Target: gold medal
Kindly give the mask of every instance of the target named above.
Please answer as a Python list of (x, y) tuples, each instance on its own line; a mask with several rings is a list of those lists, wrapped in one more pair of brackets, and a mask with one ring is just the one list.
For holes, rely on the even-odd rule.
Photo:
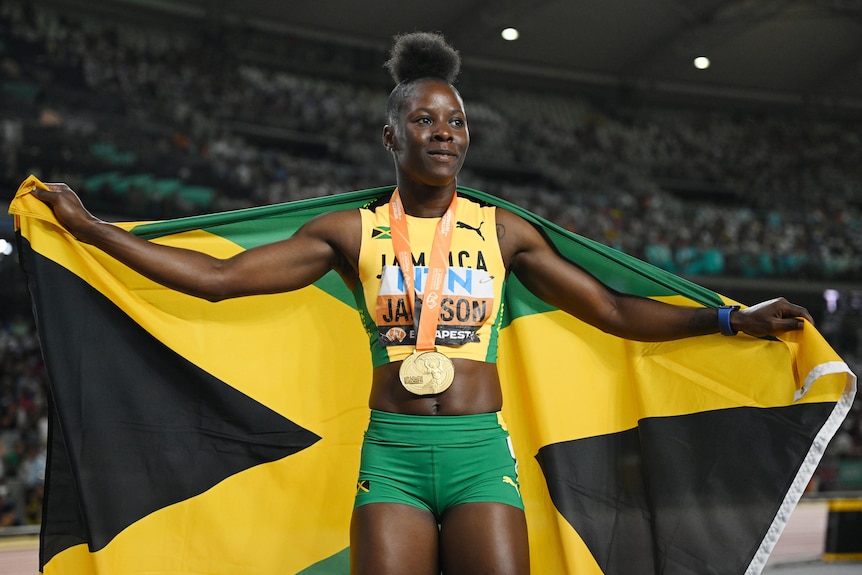
[(454, 378), (454, 366), (450, 358), (439, 352), (433, 351), (417, 351), (406, 358), (400, 366), (399, 375), (403, 386), (410, 392), (417, 395), (428, 395), (440, 393), (448, 389)]

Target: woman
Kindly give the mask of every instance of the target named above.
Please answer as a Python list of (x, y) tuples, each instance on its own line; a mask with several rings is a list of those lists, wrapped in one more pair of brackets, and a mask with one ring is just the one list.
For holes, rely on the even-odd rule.
[(33, 192), (79, 240), (93, 244), (152, 279), (174, 289), (210, 300), (293, 290), (309, 285), (334, 268), (354, 293), (371, 341), (374, 370), (369, 402), (372, 413), (364, 444), (351, 530), (351, 570), (353, 574), (529, 573), (529, 549), (515, 461), (497, 414), (502, 409), (502, 393), (495, 362), (495, 342), (504, 278), (512, 272), (538, 297), (600, 329), (624, 338), (651, 341), (668, 340), (723, 331), (727, 336), (742, 330), (757, 337), (801, 328), (809, 312), (780, 298), (743, 310), (681, 307), (613, 292), (583, 270), (561, 258), (534, 226), (510, 212), (457, 196), (456, 184), (470, 141), (463, 101), (453, 85), (460, 67), (459, 55), (439, 34), (417, 33), (397, 37), (387, 66), (398, 84), (390, 95), (382, 142), (394, 158), (397, 192), (366, 208), (322, 214), (284, 241), (252, 249), (225, 260), (195, 252), (152, 244), (91, 216), (64, 183)]

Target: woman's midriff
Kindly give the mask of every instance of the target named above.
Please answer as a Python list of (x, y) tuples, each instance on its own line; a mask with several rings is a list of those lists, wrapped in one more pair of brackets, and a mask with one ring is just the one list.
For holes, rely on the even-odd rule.
[(399, 377), (400, 361), (379, 367), (374, 370), (369, 405), (372, 409), (396, 413), (419, 415), (460, 415), (497, 412), (502, 408), (502, 393), (497, 370), (495, 364), (462, 359), (454, 359), (455, 376), (451, 386), (444, 392), (432, 395), (415, 395), (404, 388)]

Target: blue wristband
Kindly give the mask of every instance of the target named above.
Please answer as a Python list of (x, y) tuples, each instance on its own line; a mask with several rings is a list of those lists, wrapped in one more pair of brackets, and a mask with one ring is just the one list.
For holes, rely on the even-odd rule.
[(733, 328), (730, 321), (731, 312), (741, 309), (739, 305), (733, 305), (731, 306), (721, 306), (717, 309), (718, 313), (718, 320), (719, 330), (722, 335), (729, 336), (734, 336), (739, 332)]

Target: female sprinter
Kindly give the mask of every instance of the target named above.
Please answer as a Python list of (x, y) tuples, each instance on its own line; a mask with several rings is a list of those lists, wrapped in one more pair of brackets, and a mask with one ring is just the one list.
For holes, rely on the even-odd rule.
[[(533, 226), (511, 212), (456, 195), (456, 182), (470, 143), (465, 105), (453, 85), (460, 68), (460, 56), (439, 34), (415, 33), (396, 37), (387, 66), (397, 84), (391, 94), (382, 139), (393, 160), (397, 191), (368, 208), (327, 213), (309, 222), (288, 240), (248, 250), (226, 260), (147, 242), (92, 216), (65, 184), (50, 184), (50, 190), (33, 192), (79, 240), (98, 247), (152, 279), (174, 289), (210, 300), (293, 290), (306, 286), (335, 269), (351, 289), (360, 287), (357, 305), (367, 310), (375, 361), (369, 401), (371, 416), (363, 447), (351, 528), (351, 572), (355, 575), (453, 575), (492, 574), (523, 575), (529, 572), (527, 529), (517, 478), (516, 463), (498, 417), (503, 401), (495, 360), (487, 347), (497, 329), (503, 283), (511, 273), (541, 299), (604, 331), (625, 338), (650, 341), (675, 339), (717, 332), (738, 330), (757, 336), (801, 328), (809, 312), (782, 299), (735, 311), (675, 306), (614, 292), (583, 270), (561, 258)], [(471, 278), (466, 287), (471, 304), (483, 310), (448, 330), (446, 273)], [(372, 239), (373, 230), (389, 226), (392, 240)]]

